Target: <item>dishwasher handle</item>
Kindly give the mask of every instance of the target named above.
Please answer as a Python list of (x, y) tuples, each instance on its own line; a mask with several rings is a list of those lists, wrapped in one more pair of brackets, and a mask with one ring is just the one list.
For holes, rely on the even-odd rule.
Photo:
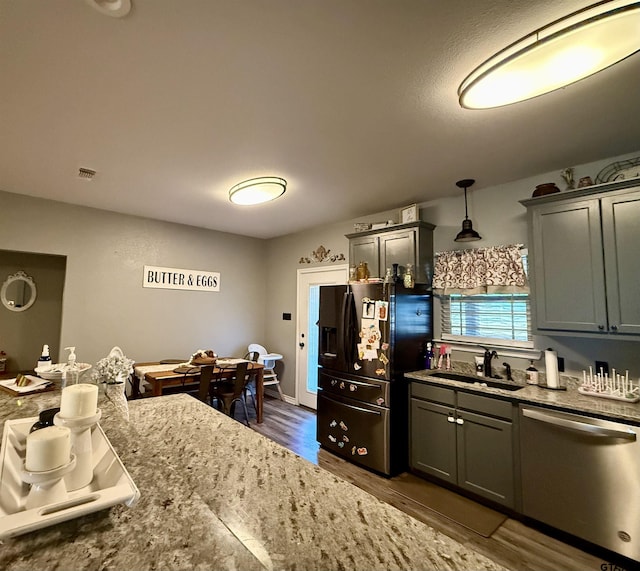
[(576, 431), (589, 433), (596, 436), (601, 436), (622, 438), (632, 441), (636, 441), (636, 433), (630, 429), (622, 430), (607, 428), (585, 422), (571, 420), (557, 416), (551, 413), (538, 411), (533, 409), (523, 408), (522, 410), (523, 416), (542, 422)]

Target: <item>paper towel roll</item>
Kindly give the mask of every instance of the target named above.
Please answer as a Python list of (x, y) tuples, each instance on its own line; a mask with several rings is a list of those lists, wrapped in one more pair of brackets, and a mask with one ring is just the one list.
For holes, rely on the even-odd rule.
[(557, 353), (551, 349), (545, 351), (546, 382), (547, 386), (554, 388), (558, 388), (559, 386), (558, 360)]

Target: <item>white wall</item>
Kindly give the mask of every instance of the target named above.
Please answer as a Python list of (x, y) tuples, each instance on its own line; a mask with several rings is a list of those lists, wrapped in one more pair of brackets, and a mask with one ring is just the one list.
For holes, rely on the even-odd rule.
[[(67, 265), (63, 304), (61, 347), (76, 345), (78, 361), (93, 363), (108, 353), (112, 346), (117, 345), (130, 357), (139, 362), (165, 358), (186, 358), (198, 348), (213, 349), (221, 355), (243, 355), (249, 342), (265, 334), (266, 287), (264, 281), (266, 243), (261, 240), (76, 206), (13, 194), (0, 192), (0, 249), (66, 255)], [(142, 288), (143, 265), (214, 271), (222, 273), (219, 293)]]

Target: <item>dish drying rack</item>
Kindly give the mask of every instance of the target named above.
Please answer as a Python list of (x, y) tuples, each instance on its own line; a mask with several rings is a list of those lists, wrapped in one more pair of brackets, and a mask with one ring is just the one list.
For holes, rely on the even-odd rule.
[(634, 386), (633, 382), (630, 378), (627, 370), (624, 375), (617, 374), (615, 369), (612, 369), (612, 375), (610, 376), (602, 370), (594, 376), (592, 366), (588, 373), (583, 369), (583, 384), (578, 387), (578, 392), (585, 395), (632, 403), (640, 401), (640, 381)]

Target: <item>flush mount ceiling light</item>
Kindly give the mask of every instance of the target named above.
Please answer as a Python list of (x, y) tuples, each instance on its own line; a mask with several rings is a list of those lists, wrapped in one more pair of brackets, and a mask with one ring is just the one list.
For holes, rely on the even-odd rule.
[(89, 5), (101, 13), (109, 16), (118, 18), (126, 16), (131, 11), (131, 0), (85, 0)]
[(252, 205), (267, 202), (275, 199), (281, 196), (285, 192), (287, 183), (284, 179), (277, 177), (260, 177), (241, 182), (233, 186), (229, 191), (229, 198), (231, 202), (241, 205)]
[(640, 50), (640, 3), (627, 0), (601, 2), (557, 20), (512, 44), (479, 66), (463, 81), (458, 90), (460, 106), (471, 109), (481, 109), (497, 107), (525, 100), (559, 89), (613, 65)]
[(472, 228), (472, 221), (468, 219), (467, 208), (467, 188), (471, 186), (476, 182), (472, 179), (464, 179), (455, 183), (460, 188), (464, 188), (465, 218), (462, 223), (462, 230), (457, 235), (455, 239), (456, 242), (461, 242), (476, 241), (481, 239), (481, 236)]

